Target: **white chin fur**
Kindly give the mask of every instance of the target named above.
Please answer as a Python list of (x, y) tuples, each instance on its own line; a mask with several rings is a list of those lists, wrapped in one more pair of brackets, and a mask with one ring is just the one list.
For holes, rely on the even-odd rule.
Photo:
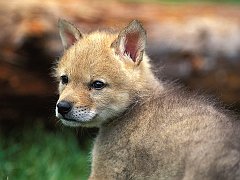
[(99, 127), (99, 122), (97, 120), (81, 121), (77, 122), (79, 121), (71, 121), (63, 119), (60, 119), (62, 123), (66, 126), (73, 127)]
[(62, 123), (66, 126), (74, 127), (78, 127), (82, 125), (81, 124), (80, 122), (70, 121), (64, 119), (60, 119)]

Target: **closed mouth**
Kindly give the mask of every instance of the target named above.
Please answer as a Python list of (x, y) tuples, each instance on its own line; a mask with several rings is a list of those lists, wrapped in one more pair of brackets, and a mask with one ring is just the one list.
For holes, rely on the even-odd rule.
[(81, 126), (84, 127), (96, 127), (98, 125), (97, 120), (96, 118), (95, 120), (96, 115), (90, 119), (83, 120), (79, 119), (75, 119), (62, 117), (60, 119), (64, 125), (68, 126), (77, 127)]
[(74, 119), (64, 118), (61, 119), (63, 120), (72, 122), (76, 122), (80, 123), (80, 122)]
[(85, 121), (78, 120), (66, 118), (62, 118), (60, 119), (68, 122), (82, 123), (80, 124), (87, 123), (92, 120), (92, 119)]

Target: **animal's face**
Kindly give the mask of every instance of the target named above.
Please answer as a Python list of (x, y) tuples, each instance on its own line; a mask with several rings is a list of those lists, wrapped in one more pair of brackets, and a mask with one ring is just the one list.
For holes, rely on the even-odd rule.
[[(136, 82), (140, 79), (141, 70), (141, 66), (139, 66), (142, 56), (143, 50), (140, 46), (139, 38), (145, 35), (140, 24), (133, 23), (134, 27), (134, 35), (139, 37), (134, 37), (126, 42), (127, 35), (123, 37), (103, 32), (102, 33), (98, 32), (83, 36), (80, 33), (74, 26), (65, 21), (60, 21), (60, 33), (65, 49), (65, 53), (58, 63), (55, 75), (59, 82), (59, 99), (56, 106), (56, 116), (61, 119), (62, 123), (69, 126), (86, 126), (88, 127), (101, 125), (102, 123), (118, 116), (126, 110), (133, 101), (134, 95), (136, 93), (136, 89), (140, 88), (141, 84)], [(72, 38), (78, 40), (74, 45), (70, 46), (72, 44), (67, 42), (67, 38), (64, 34), (66, 30), (73, 34)]]

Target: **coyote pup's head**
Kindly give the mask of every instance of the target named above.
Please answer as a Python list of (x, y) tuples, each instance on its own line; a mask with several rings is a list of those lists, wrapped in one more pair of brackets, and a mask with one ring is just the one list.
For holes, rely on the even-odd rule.
[(72, 24), (64, 20), (59, 20), (59, 26), (61, 39), (65, 50), (64, 54), (57, 64), (55, 76), (59, 81), (59, 99), (56, 106), (56, 116), (61, 119), (62, 123), (69, 126), (86, 126), (88, 127), (99, 126), (103, 123), (120, 115), (130, 107), (140, 92), (147, 89), (149, 85), (148, 80), (151, 75), (147, 61), (148, 59), (144, 52), (146, 40), (146, 32), (138, 21), (134, 20), (118, 34), (107, 32), (95, 32), (88, 34), (83, 34)]

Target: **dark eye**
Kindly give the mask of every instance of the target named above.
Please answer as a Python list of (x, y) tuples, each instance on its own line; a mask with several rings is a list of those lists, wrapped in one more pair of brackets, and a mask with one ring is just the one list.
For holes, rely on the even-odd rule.
[(99, 90), (103, 89), (106, 85), (104, 82), (97, 80), (91, 83), (91, 88), (94, 89)]
[(60, 78), (62, 84), (67, 84), (68, 82), (68, 77), (66, 75), (62, 75)]

